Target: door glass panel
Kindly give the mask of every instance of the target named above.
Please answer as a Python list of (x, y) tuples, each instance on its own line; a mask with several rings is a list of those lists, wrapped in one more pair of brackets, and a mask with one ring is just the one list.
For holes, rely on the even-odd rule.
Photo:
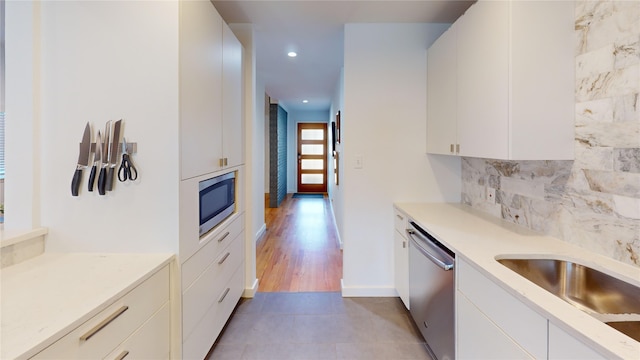
[(302, 174), (301, 177), (301, 183), (304, 184), (323, 184), (324, 180), (324, 174)]
[(301, 139), (304, 140), (324, 140), (324, 130), (322, 129), (303, 129), (301, 132)]
[(305, 160), (301, 160), (301, 169), (304, 170), (320, 170), (324, 169), (324, 160), (320, 159), (303, 159)]
[(324, 145), (318, 144), (305, 144), (301, 145), (301, 150), (303, 155), (323, 155), (324, 151)]

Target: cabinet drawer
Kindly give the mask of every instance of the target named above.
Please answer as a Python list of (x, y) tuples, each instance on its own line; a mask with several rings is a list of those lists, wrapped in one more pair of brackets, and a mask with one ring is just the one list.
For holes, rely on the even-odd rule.
[[(241, 214), (228, 225), (220, 231), (215, 231), (207, 235), (200, 241), (203, 246), (190, 258), (182, 264), (182, 288), (184, 289), (190, 286), (195, 280), (211, 263), (213, 259), (217, 258), (230, 243), (236, 240), (244, 228), (244, 214)], [(242, 243), (245, 240), (241, 239)]]
[(132, 359), (169, 359), (170, 355), (170, 303), (168, 302), (146, 322), (119, 346), (105, 358), (109, 360), (120, 360), (125, 358)]
[(244, 263), (244, 243), (241, 235), (227, 248), (215, 258), (213, 262), (204, 271), (191, 286), (184, 291), (182, 304), (183, 310), (183, 338), (186, 339), (191, 333), (206, 312), (217, 302), (230, 279), (238, 268)]
[(244, 266), (239, 266), (227, 284), (215, 294), (213, 305), (202, 315), (191, 334), (183, 341), (183, 360), (190, 360), (195, 359), (199, 360), (204, 359), (206, 355), (213, 345), (218, 336), (231, 314), (242, 294), (244, 286)]
[(456, 358), (461, 359), (535, 359), (524, 350), (489, 319), (472, 303), (458, 290), (456, 297), (457, 326)]
[(466, 296), (474, 305), (529, 353), (536, 358), (547, 358), (547, 319), (534, 311), (489, 279), (480, 273), (468, 263), (458, 257), (457, 262), (458, 290)]
[(396, 231), (398, 231), (402, 236), (406, 237), (405, 232), (407, 228), (408, 224), (408, 219), (406, 215), (400, 211), (398, 209), (394, 208), (394, 224)]
[(35, 359), (58, 359), (101, 358), (110, 353), (113, 349), (130, 335), (150, 317), (165, 303), (169, 301), (169, 267), (165, 266), (150, 278), (113, 303), (107, 308), (62, 338), (33, 357)]

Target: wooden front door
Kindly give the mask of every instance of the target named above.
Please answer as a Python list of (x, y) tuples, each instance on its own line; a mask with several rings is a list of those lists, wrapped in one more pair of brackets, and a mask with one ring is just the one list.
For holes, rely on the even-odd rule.
[(323, 193), (327, 192), (327, 123), (298, 123), (298, 143), (297, 147), (298, 159), (298, 192), (306, 192)]

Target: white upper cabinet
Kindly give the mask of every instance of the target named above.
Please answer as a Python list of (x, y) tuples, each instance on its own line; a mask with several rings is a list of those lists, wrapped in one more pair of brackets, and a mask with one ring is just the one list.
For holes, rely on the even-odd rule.
[(180, 1), (180, 8), (180, 128), (181, 150), (181, 179), (186, 179), (210, 173), (243, 163), (242, 75), (242, 46), (212, 4), (207, 1)]
[(558, 1), (479, 1), (468, 9), (466, 13), (430, 47), (428, 54), (428, 98), (427, 149), (429, 153), (512, 160), (550, 160), (573, 159), (575, 58), (574, 51), (574, 11), (572, 2)]
[(243, 93), (243, 74), (242, 70), (243, 56), (243, 49), (241, 44), (227, 24), (223, 22), (223, 68), (222, 77), (223, 81), (222, 104), (222, 109), (223, 113), (222, 118), (223, 123), (222, 128), (223, 160), (224, 166), (236, 166), (244, 163), (244, 155), (243, 136), (244, 132), (243, 109), (242, 97)]
[(457, 28), (460, 23), (456, 22), (433, 43), (427, 54), (427, 83), (428, 87), (427, 110), (428, 117), (427, 128), (427, 152), (437, 154), (451, 154), (455, 152), (455, 144), (457, 144), (457, 75)]

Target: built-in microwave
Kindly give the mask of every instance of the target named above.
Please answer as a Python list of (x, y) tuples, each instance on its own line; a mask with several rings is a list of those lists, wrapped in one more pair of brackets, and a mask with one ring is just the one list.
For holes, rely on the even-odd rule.
[(199, 234), (201, 237), (221, 223), (225, 219), (235, 212), (235, 203), (236, 173), (233, 172), (218, 176), (199, 182)]

